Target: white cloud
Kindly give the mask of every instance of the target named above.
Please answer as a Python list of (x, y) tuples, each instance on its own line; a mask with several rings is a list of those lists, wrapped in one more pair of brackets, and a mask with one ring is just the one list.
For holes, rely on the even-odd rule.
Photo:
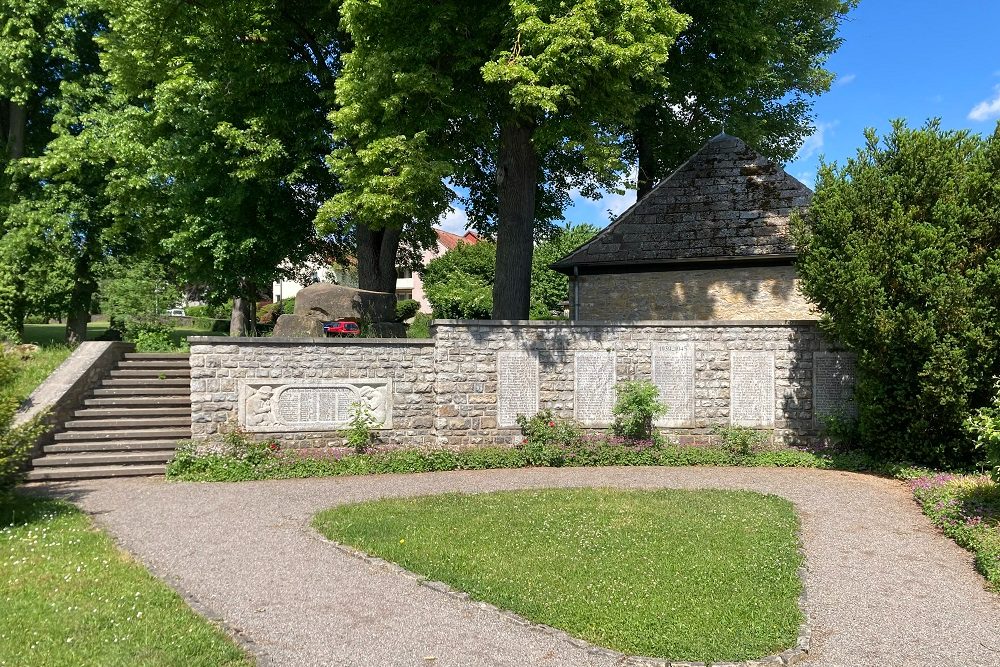
[(834, 85), (839, 86), (844, 86), (848, 85), (856, 80), (857, 75), (853, 73), (836, 77)]
[(985, 100), (977, 104), (968, 114), (969, 119), (975, 121), (985, 121), (1000, 118), (1000, 84), (995, 87), (995, 96), (991, 99)]
[(805, 185), (811, 189), (813, 189), (815, 184), (815, 173), (811, 171), (803, 171), (793, 174), (794, 178), (795, 178)]
[(837, 126), (838, 121), (834, 121), (829, 123), (818, 123), (813, 134), (806, 138), (794, 159), (797, 160), (806, 160), (816, 155), (822, 151), (825, 143), (825, 136), (827, 131)]
[(466, 231), (466, 227), (468, 223), (468, 218), (465, 210), (458, 207), (452, 206), (449, 211), (438, 220), (438, 227), (449, 232), (460, 235), (464, 235)]

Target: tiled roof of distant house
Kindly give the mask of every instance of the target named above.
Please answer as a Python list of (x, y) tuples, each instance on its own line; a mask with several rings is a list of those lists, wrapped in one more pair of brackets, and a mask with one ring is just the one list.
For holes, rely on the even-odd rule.
[(468, 231), (463, 235), (459, 235), (448, 232), (438, 228), (435, 228), (438, 240), (447, 250), (452, 250), (460, 243), (476, 244), (480, 239), (474, 232)]
[(810, 189), (784, 171), (782, 167), (761, 156), (738, 137), (721, 134), (709, 141), (682, 165), (593, 239), (552, 265), (554, 269), (570, 274), (575, 267), (604, 270), (617, 266), (698, 264), (759, 261), (791, 261), (796, 252), (789, 234), (789, 219), (793, 210), (807, 206), (812, 196)]

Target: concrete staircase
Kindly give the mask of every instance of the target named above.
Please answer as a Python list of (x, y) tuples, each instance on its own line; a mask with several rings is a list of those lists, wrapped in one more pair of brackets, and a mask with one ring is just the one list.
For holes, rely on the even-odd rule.
[(190, 370), (188, 354), (128, 353), (84, 402), (82, 406), (54, 437), (54, 442), (43, 448), (44, 455), (33, 460), (28, 479), (32, 481), (155, 475), (163, 474), (177, 442), (191, 437)]

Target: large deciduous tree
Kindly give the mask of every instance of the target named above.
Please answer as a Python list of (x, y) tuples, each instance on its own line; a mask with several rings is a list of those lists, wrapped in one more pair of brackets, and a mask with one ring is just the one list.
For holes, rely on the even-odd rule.
[(112, 31), (105, 42), (105, 59), (118, 107), (105, 126), (121, 166), (113, 185), (115, 217), (131, 220), (170, 257), (181, 280), (210, 285), (217, 298), (234, 297), (231, 333), (238, 336), (252, 331), (257, 294), (279, 274), (284, 261), (297, 265), (316, 249), (314, 221), (319, 204), (333, 194), (333, 180), (322, 162), (331, 146), (326, 119), (330, 92), (339, 67), (337, 5), (328, 1), (280, 2), (217, 0), (195, 3), (152, 0), (109, 0)]
[(615, 187), (626, 168), (626, 131), (638, 110), (663, 83), (662, 67), (675, 37), (687, 22), (666, 0), (578, 0), (574, 2), (513, 0), (501, 3), (387, 1), (379, 3), (344, 0), (344, 25), (354, 45), (337, 88), (341, 109), (332, 116), (342, 145), (330, 162), (345, 185), (345, 195), (331, 206), (334, 214), (355, 216), (355, 222), (378, 230), (410, 223), (427, 226), (445, 210), (453, 195), (441, 181), (444, 176), (469, 189), (470, 216), (476, 221), (494, 219), (497, 243), (497, 272), (493, 297), (493, 317), (520, 320), (529, 315), (532, 254), (536, 226), (558, 216), (574, 189), (593, 195), (603, 187)]
[(668, 85), (653, 91), (650, 100), (637, 115), (633, 131), (634, 146), (638, 159), (638, 198), (643, 195), (712, 136), (723, 130), (739, 136), (771, 159), (785, 161), (793, 156), (803, 140), (812, 130), (812, 97), (829, 89), (834, 75), (824, 68), (825, 61), (841, 44), (838, 27), (859, 0), (673, 0), (674, 8), (692, 17), (689, 25), (677, 39), (661, 72)]
[(942, 131), (936, 121), (916, 130), (896, 121), (892, 132), (882, 140), (869, 130), (866, 145), (842, 166), (822, 165), (809, 212), (797, 222), (798, 266), (804, 293), (824, 311), (836, 339), (858, 354), (857, 397), (861, 443), (883, 457), (939, 465), (954, 465), (970, 461), (973, 443), (962, 427), (971, 410), (989, 404), (995, 376), (1000, 372), (1000, 127), (989, 139), (964, 132)]

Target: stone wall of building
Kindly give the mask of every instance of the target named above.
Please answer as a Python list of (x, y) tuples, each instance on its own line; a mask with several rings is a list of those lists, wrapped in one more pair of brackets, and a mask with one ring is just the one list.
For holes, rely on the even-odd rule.
[(576, 418), (592, 429), (609, 425), (617, 381), (643, 379), (655, 382), (670, 410), (658, 425), (682, 441), (706, 440), (713, 425), (734, 423), (767, 430), (781, 443), (806, 443), (820, 431), (816, 413), (848, 408), (854, 364), (848, 355), (833, 351), (812, 321), (565, 323), (436, 321), (432, 341), (370, 340), (303, 341), (299, 340), (191, 338), (193, 437), (204, 440), (236, 427), (301, 446), (338, 446), (349, 402), (366, 400), (382, 421), (381, 441), (388, 444), (454, 448), (490, 444), (513, 444), (520, 441), (515, 415), (550, 409), (559, 416)]
[(764, 267), (728, 268), (585, 275), (570, 278), (570, 304), (577, 303), (576, 319), (592, 321), (639, 320), (793, 320), (815, 318), (816, 314), (799, 289), (799, 281), (793, 266), (771, 266)]
[[(401, 339), (353, 340), (339, 338), (321, 339), (191, 337), (192, 434), (195, 440), (205, 440), (238, 429), (298, 446), (340, 446), (344, 442), (337, 429), (329, 426), (322, 411), (339, 410), (342, 417), (352, 402), (368, 400), (382, 423), (378, 430), (382, 443), (414, 446), (434, 444), (433, 431), (435, 410), (434, 342)], [(273, 418), (272, 413), (289, 418), (285, 421)]]

